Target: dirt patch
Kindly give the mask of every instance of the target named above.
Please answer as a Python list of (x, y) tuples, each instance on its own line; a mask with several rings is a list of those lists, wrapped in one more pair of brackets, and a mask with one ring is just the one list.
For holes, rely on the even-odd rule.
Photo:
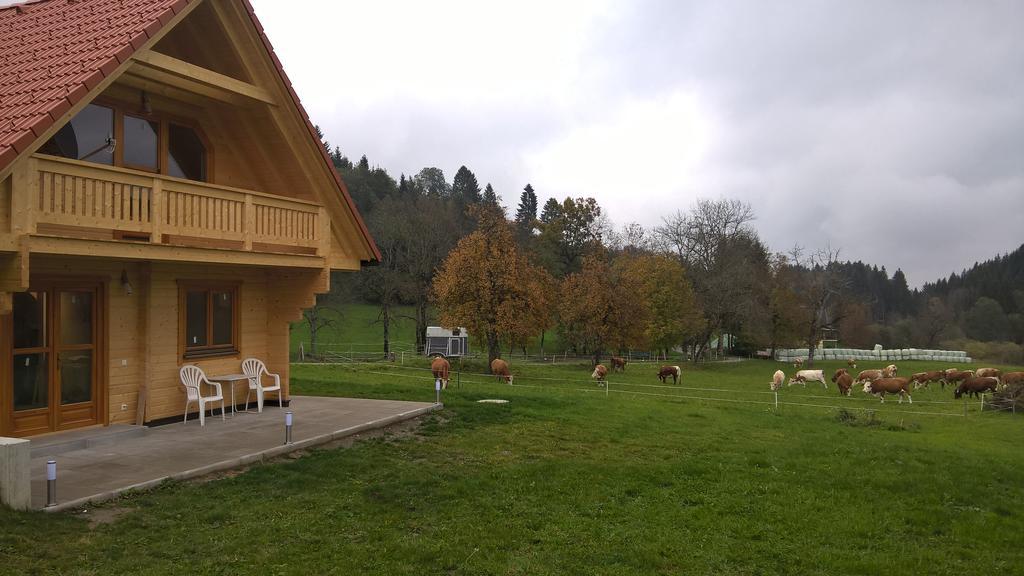
[(136, 508), (127, 506), (112, 506), (108, 505), (95, 508), (85, 508), (75, 511), (73, 514), (78, 517), (84, 519), (88, 522), (88, 527), (91, 531), (102, 525), (111, 524), (115, 522), (125, 515), (136, 510)]

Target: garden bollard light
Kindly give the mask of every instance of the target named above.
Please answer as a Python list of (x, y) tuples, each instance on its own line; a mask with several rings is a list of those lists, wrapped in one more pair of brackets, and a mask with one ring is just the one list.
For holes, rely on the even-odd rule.
[(292, 437), (293, 415), (293, 411), (287, 411), (285, 414), (285, 444), (292, 444)]
[(47, 502), (46, 507), (51, 507), (56, 505), (56, 461), (51, 459), (47, 463)]
[(440, 404), (441, 379), (436, 379), (435, 382), (435, 403)]

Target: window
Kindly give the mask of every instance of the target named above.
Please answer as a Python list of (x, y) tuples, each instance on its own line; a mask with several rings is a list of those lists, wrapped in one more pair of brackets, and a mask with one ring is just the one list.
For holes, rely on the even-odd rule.
[(126, 109), (115, 105), (108, 106), (89, 104), (65, 125), (40, 148), (40, 153), (109, 165), (117, 165), (197, 181), (208, 181), (210, 153), (201, 131), (178, 121), (172, 120), (157, 112), (140, 115), (137, 108)]
[(109, 165), (113, 165), (115, 141), (114, 134), (114, 109), (90, 103), (65, 125), (40, 149), (42, 153)]
[(206, 150), (202, 141), (193, 129), (176, 124), (170, 123), (168, 133), (168, 174), (176, 177), (199, 181), (206, 181)]
[(238, 289), (237, 285), (212, 285), (188, 282), (179, 284), (180, 322), (179, 330), (182, 347), (182, 357), (187, 358), (198, 358), (223, 355), (233, 355), (238, 353), (238, 330), (239, 322)]
[(146, 170), (157, 171), (159, 167), (158, 158), (160, 123), (135, 116), (124, 115), (124, 130), (123, 163), (127, 166), (141, 168)]

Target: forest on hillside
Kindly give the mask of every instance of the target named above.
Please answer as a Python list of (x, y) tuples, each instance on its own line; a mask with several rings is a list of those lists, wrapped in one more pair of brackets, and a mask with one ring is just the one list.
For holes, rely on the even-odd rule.
[[(431, 166), (397, 180), (363, 156), (355, 163), (325, 140), (325, 147), (382, 252), (382, 262), (355, 275), (336, 274), (331, 289), (305, 317), (313, 336), (326, 319), (320, 308), (352, 301), (376, 305), (384, 331), (383, 354), (389, 351), (389, 334), (397, 306), (412, 307), (418, 348), (423, 345), (426, 326), (441, 323), (466, 326), (495, 356), (501, 348), (543, 345), (544, 331), (554, 329), (572, 352), (599, 356), (627, 350), (664, 350), (682, 347), (696, 360), (723, 343), (721, 333), (736, 336), (733, 353), (746, 354), (758, 349), (808, 346), (823, 339), (838, 339), (840, 347), (935, 348), (967, 350), (971, 357), (1008, 363), (1024, 361), (1024, 247), (912, 290), (901, 270), (842, 260), (840, 248), (820, 247), (774, 252), (762, 242), (752, 224), (755, 215), (749, 205), (735, 200), (700, 200), (649, 229), (632, 222), (617, 227), (593, 197), (548, 198), (542, 205), (532, 185), (525, 183), (515, 207), (503, 207), (495, 190), (463, 165), (449, 182), (442, 170)], [(491, 311), (465, 306), (469, 301), (490, 305)]]

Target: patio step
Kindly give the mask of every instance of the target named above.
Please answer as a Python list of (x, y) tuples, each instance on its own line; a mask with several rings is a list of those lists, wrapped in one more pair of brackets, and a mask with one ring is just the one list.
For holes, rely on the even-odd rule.
[(36, 458), (46, 456), (52, 456), (71, 451), (95, 447), (116, 442), (124, 439), (137, 437), (147, 434), (148, 428), (143, 426), (119, 424), (101, 427), (94, 427), (58, 433), (39, 438), (31, 438), (31, 457)]

